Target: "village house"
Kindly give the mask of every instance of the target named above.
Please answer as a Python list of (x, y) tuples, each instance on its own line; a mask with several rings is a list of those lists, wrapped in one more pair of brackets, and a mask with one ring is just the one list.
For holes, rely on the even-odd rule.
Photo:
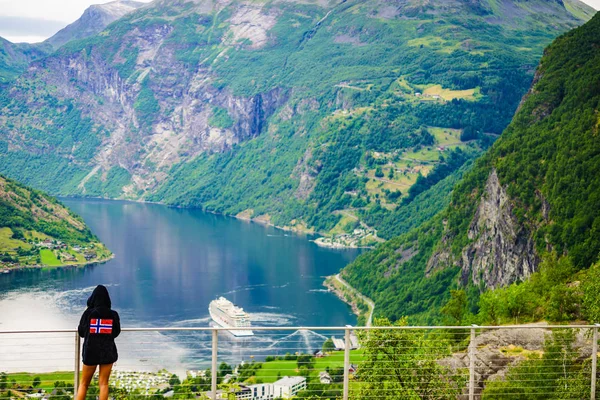
[[(287, 377), (287, 376), (273, 383), (268, 383), (249, 385), (241, 385), (239, 389), (234, 392), (236, 400), (271, 400), (280, 398), (287, 399), (294, 397), (301, 391), (306, 389), (307, 385), (306, 378), (297, 376), (291, 377)], [(217, 399), (227, 399), (228, 393), (221, 391), (217, 391)], [(205, 392), (204, 394), (209, 397), (211, 396), (211, 392)]]
[[(340, 351), (345, 350), (345, 340), (343, 339), (339, 339), (332, 336), (331, 339), (333, 342), (335, 350)], [(361, 346), (360, 345), (358, 338), (354, 332), (353, 330), (350, 334), (350, 345), (351, 343), (350, 349), (353, 350), (357, 349)]]
[(319, 380), (321, 384), (330, 384), (332, 383), (332, 379), (330, 375), (330, 374), (325, 371), (323, 371), (319, 373)]

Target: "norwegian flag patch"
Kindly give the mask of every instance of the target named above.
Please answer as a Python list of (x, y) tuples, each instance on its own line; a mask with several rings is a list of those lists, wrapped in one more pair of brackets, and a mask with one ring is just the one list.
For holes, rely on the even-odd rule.
[(113, 319), (97, 319), (93, 318), (90, 322), (90, 333), (95, 334), (112, 334)]

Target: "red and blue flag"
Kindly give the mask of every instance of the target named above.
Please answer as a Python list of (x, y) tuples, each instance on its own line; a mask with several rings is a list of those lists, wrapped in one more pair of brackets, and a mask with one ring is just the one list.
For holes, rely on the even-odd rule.
[(93, 318), (90, 322), (90, 333), (95, 334), (111, 334), (112, 330), (113, 320), (111, 319), (97, 319)]

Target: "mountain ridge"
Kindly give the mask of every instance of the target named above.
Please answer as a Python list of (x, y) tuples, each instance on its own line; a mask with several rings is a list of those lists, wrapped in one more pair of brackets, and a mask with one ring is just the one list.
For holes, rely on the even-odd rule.
[(43, 42), (49, 44), (56, 49), (73, 40), (80, 40), (98, 34), (111, 23), (121, 18), (127, 14), (145, 5), (146, 3), (136, 1), (124, 0), (118, 0), (107, 3), (92, 5), (85, 10), (81, 17), (61, 30)]
[[(424, 191), (458, 170), (463, 163), (479, 155), (505, 127), (531, 79), (542, 46), (559, 33), (582, 22), (557, 2), (505, 2), (521, 13), (517, 25), (508, 22), (503, 5), (492, 22), (477, 13), (455, 14), (471, 6), (461, 1), (422, 4), (416, 1), (372, 2), (302, 4), (295, 2), (158, 2), (128, 14), (105, 29), (100, 35), (68, 43), (50, 56), (31, 65), (0, 102), (3, 109), (0, 170), (31, 185), (60, 194), (149, 200), (234, 215), (242, 214), (292, 228), (312, 228), (322, 232), (352, 228), (337, 211), (346, 209), (362, 218), (376, 208), (383, 214), (402, 207), (417, 179)], [(61, 172), (46, 177), (44, 165)], [(512, 39), (499, 44), (501, 33)], [(497, 2), (476, 2), (491, 6)]]

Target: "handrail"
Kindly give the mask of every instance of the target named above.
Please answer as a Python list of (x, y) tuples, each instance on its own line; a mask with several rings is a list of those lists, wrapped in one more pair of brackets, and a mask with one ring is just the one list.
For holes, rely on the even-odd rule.
[[(349, 329), (359, 331), (382, 330), (469, 330), (474, 327), (472, 325), (458, 326), (372, 326), (368, 327), (362, 326), (337, 326), (333, 327), (321, 326), (288, 326), (266, 327), (253, 326), (249, 328), (254, 331), (301, 331), (305, 330), (318, 331), (342, 331)], [(248, 327), (140, 327), (133, 327), (131, 328), (122, 328), (122, 332), (157, 332), (180, 331), (225, 331), (248, 330)], [(487, 325), (476, 326), (476, 330), (519, 329), (592, 329), (598, 326), (593, 324), (587, 325), (580, 324), (574, 325), (529, 325), (503, 325), (499, 326)], [(0, 334), (25, 334), (48, 333), (75, 333), (78, 329), (51, 329), (49, 330), (0, 330)]]
[[(463, 398), (471, 400), (479, 399), (477, 390), (482, 388), (483, 381), (477, 376), (476, 369), (482, 362), (479, 358), (477, 337), (485, 331), (501, 330), (538, 329), (544, 331), (555, 329), (592, 329), (591, 368), (589, 378), (591, 399), (595, 399), (596, 393), (598, 345), (598, 334), (599, 324), (575, 324), (571, 325), (545, 324), (525, 324), (523, 325), (505, 325), (495, 326), (491, 325), (439, 326), (364, 326), (356, 327), (348, 325), (344, 326), (268, 326), (236, 327), (207, 326), (195, 327), (137, 327), (123, 328), (122, 332), (190, 332), (193, 339), (212, 343), (212, 353), (206, 360), (211, 362), (210, 375), (210, 390), (204, 393), (214, 400), (218, 399), (218, 368), (220, 335), (218, 331), (245, 331), (250, 329), (256, 332), (272, 332), (271, 336), (281, 336), (287, 338), (291, 336), (286, 332), (295, 331), (314, 331), (323, 340), (327, 333), (339, 332), (344, 334), (343, 344), (335, 345), (344, 351), (343, 364), (343, 376), (341, 398), (347, 400), (351, 398), (349, 394), (351, 374), (351, 368), (356, 368), (350, 362), (351, 351), (354, 347), (352, 331), (426, 331), (439, 331), (446, 330), (463, 331), (470, 336), (466, 350), (463, 369), (458, 368), (448, 376), (457, 377), (459, 383), (461, 374), (465, 379), (463, 385)], [(16, 338), (2, 335), (50, 334), (57, 333), (66, 335), (75, 333), (74, 370), (73, 384), (72, 388), (75, 396), (78, 390), (81, 344), (77, 329), (60, 329), (30, 330), (0, 330), (0, 341), (21, 340), (18, 336)], [(147, 341), (142, 340), (140, 348), (143, 353), (150, 348)], [(198, 338), (193, 332), (211, 333), (212, 338), (202, 335)], [(407, 348), (418, 345), (410, 342), (404, 344), (400, 339), (400, 345)], [(526, 377), (517, 382), (531, 382), (531, 378)], [(430, 332), (433, 337), (427, 340), (436, 341), (436, 333)], [(268, 350), (257, 356), (270, 356)], [(399, 365), (398, 370), (403, 371), (407, 367)], [(229, 346), (229, 342), (224, 338), (224, 346)], [(539, 384), (539, 390), (545, 390), (543, 386)], [(252, 352), (251, 358), (258, 354)], [(375, 334), (366, 334), (367, 338)], [(418, 371), (409, 372), (418, 375)], [(285, 347), (279, 350), (290, 350)], [(35, 336), (30, 339), (38, 340)], [(384, 336), (381, 340), (387, 340)], [(423, 359), (428, 360), (426, 355)]]

